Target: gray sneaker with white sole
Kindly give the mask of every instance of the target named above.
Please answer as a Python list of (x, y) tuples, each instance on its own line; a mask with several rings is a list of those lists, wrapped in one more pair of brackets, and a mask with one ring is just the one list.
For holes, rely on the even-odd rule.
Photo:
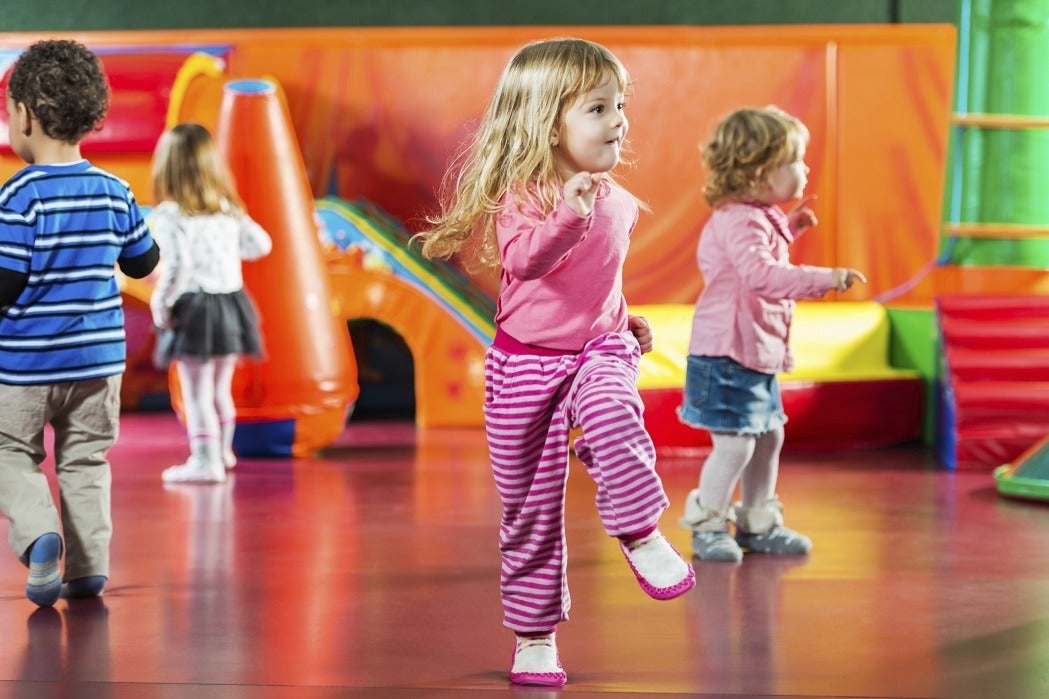
[(743, 531), (737, 527), (735, 542), (743, 549), (753, 552), (780, 555), (804, 555), (810, 552), (812, 548), (812, 541), (807, 537), (795, 531), (780, 525), (776, 525), (764, 533), (756, 534)]
[(740, 562), (744, 556), (740, 547), (726, 529), (718, 531), (693, 531), (692, 538), (692, 546), (695, 556), (705, 561), (730, 562)]

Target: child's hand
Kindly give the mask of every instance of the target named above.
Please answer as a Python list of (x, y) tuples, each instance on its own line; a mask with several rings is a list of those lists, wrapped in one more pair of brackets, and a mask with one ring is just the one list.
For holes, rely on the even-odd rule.
[(867, 281), (864, 275), (855, 269), (838, 267), (833, 269), (833, 276), (834, 288), (841, 293), (847, 290), (857, 281), (861, 282), (865, 284)]
[(602, 176), (598, 173), (578, 172), (565, 182), (562, 191), (564, 200), (573, 211), (579, 215), (585, 217), (589, 216), (593, 209), (593, 205), (598, 189), (598, 184)]
[(787, 216), (790, 228), (792, 232), (795, 236), (799, 235), (809, 228), (818, 224), (818, 220), (815, 214), (808, 205), (816, 199), (816, 195), (808, 195), (800, 200), (796, 206), (791, 209)]
[(642, 354), (646, 353), (652, 350), (653, 346), (653, 335), (646, 319), (640, 316), (628, 316), (628, 328), (636, 338), (640, 346)]

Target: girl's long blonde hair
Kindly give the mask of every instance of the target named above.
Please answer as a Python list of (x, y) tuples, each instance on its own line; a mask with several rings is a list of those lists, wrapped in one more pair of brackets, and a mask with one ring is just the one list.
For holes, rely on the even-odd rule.
[(578, 96), (595, 89), (611, 78), (625, 94), (629, 86), (629, 76), (620, 61), (603, 46), (589, 41), (569, 38), (538, 41), (520, 48), (507, 64), (471, 145), (458, 156), (442, 182), (440, 214), (427, 219), (432, 228), (415, 236), (423, 241), (422, 252), (428, 258), (446, 258), (467, 248), (467, 267), (494, 267), (500, 262), (494, 227), (503, 195), (508, 191), (534, 197), (542, 212), (552, 211), (559, 201), (561, 181), (555, 167), (552, 139), (559, 134), (564, 113)]
[(207, 128), (195, 123), (181, 123), (161, 134), (154, 151), (152, 165), (153, 192), (156, 202), (173, 200), (185, 214), (194, 215), (229, 212), (231, 207), (243, 209), (231, 175), (218, 150), (216, 143)]
[(807, 143), (810, 134), (802, 121), (772, 105), (764, 108), (744, 108), (731, 113), (719, 123), (710, 141), (701, 148), (703, 162), (709, 173), (708, 180), (702, 190), (704, 197), (712, 207), (725, 200), (745, 197), (763, 184), (770, 170), (796, 159), (800, 147)]

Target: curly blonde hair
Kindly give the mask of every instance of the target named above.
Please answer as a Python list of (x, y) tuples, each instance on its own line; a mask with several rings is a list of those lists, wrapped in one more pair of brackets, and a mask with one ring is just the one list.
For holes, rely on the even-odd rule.
[(552, 139), (561, 129), (564, 114), (578, 96), (599, 87), (611, 78), (625, 94), (629, 87), (629, 75), (618, 59), (604, 46), (580, 39), (568, 38), (532, 42), (517, 51), (506, 66), (471, 145), (455, 159), (441, 187), (441, 213), (428, 218), (431, 228), (414, 236), (423, 242), (422, 254), (429, 258), (446, 258), (461, 251), (467, 254), (467, 268), (494, 267), (500, 263), (494, 228), (503, 195), (509, 191), (533, 198), (544, 213), (554, 210), (560, 198), (561, 177), (556, 170)]
[(732, 112), (719, 123), (710, 141), (701, 148), (703, 162), (709, 173), (708, 181), (702, 190), (705, 199), (712, 207), (725, 200), (745, 197), (764, 184), (770, 170), (795, 160), (801, 149), (809, 141), (809, 131), (801, 121), (775, 106), (770, 105), (764, 108), (745, 108)]

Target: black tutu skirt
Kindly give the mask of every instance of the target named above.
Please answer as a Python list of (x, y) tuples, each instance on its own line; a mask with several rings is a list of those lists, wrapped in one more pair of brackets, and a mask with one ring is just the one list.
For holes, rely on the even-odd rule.
[(159, 332), (154, 360), (157, 365), (165, 365), (169, 361), (184, 358), (206, 359), (214, 356), (241, 355), (261, 358), (264, 350), (259, 327), (259, 316), (249, 296), (243, 289), (231, 293), (217, 294), (198, 292), (185, 294), (178, 298), (172, 310), (172, 328)]

